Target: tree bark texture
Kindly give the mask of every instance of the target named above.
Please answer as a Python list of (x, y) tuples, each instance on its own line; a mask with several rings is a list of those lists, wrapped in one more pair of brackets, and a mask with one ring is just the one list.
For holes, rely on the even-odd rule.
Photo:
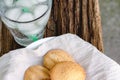
[(47, 26), (46, 35), (44, 36), (51, 36), (56, 35), (56, 36), (66, 33), (71, 33), (76, 34), (85, 40), (91, 43), (95, 46), (101, 51), (103, 52), (104, 51), (103, 47), (102, 32), (101, 20), (99, 8), (99, 4), (98, 0), (54, 0), (53, 5), (51, 16)]
[[(71, 33), (76, 34), (85, 40), (89, 42), (95, 46), (101, 51), (103, 52), (104, 51), (103, 47), (102, 32), (101, 20), (99, 8), (99, 4), (98, 0), (53, 0), (53, 5), (50, 18), (46, 28), (45, 37), (54, 36), (56, 36), (67, 33)], [(9, 32), (4, 26), (4, 24), (2, 24), (2, 28), (0, 28), (1, 33), (0, 38), (1, 39), (0, 44), (1, 51), (0, 55), (1, 55), (11, 50), (22, 47), (15, 43), (15, 42)]]

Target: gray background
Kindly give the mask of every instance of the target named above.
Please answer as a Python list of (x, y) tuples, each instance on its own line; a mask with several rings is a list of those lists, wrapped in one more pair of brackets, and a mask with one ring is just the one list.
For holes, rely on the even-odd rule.
[(116, 61), (120, 64), (120, 0), (99, 0), (100, 4), (100, 7), (102, 19), (103, 35), (104, 42), (105, 54), (110, 57)]

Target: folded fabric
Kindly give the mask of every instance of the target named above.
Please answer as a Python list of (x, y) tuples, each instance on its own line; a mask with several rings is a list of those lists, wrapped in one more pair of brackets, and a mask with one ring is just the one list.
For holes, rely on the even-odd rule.
[(66, 34), (53, 38), (53, 39), (43, 43), (43, 44), (39, 46), (40, 47), (35, 50), (32, 50), (25, 48), (12, 51), (6, 54), (0, 58), (0, 80), (23, 80), (24, 73), (25, 71), (29, 66), (38, 64), (41, 65), (42, 63), (43, 57), (48, 50), (55, 49), (62, 49), (66, 51), (71, 55), (72, 55), (74, 59), (75, 59), (77, 63), (81, 64), (84, 68), (86, 72), (87, 75), (86, 80), (119, 80), (120, 78), (120, 68), (119, 64), (118, 64), (114, 61), (108, 57), (106, 56), (98, 50), (92, 45), (78, 37), (78, 36), (71, 34)]

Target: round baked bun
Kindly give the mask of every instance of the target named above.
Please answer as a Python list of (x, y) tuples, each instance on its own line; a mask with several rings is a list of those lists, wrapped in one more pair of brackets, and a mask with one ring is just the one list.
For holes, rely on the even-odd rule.
[(78, 64), (73, 62), (65, 61), (66, 62), (61, 62), (57, 64), (52, 68), (50, 72), (52, 72), (50, 74), (51, 80), (85, 80), (86, 75), (84, 69)]
[(46, 55), (45, 55), (43, 59), (45, 60), (43, 60), (43, 64), (46, 68), (50, 69), (56, 64), (59, 62), (66, 61), (73, 61), (74, 63), (74, 59), (66, 52), (62, 50), (58, 49), (56, 49), (48, 51)]
[(41, 66), (37, 65), (33, 66), (32, 66), (28, 68), (25, 72), (24, 76), (24, 80), (50, 80), (50, 73), (49, 75), (50, 72), (45, 68)]

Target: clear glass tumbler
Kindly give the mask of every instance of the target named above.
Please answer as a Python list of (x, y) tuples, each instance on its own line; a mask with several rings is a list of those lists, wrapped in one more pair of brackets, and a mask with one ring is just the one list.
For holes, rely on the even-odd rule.
[(7, 28), (9, 29), (12, 34), (14, 38), (17, 43), (23, 46), (26, 46), (33, 42), (38, 40), (39, 39), (43, 38), (44, 33), (46, 24), (47, 24), (50, 14), (52, 5), (52, 0), (0, 0), (0, 13), (2, 21), (6, 24)]

